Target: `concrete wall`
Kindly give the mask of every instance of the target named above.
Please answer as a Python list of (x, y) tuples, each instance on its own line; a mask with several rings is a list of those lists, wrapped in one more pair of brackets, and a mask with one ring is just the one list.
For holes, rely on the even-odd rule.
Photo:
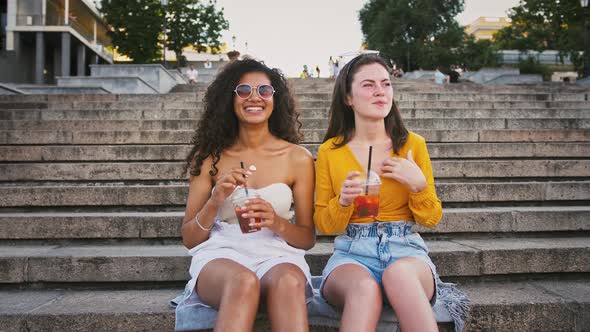
[(127, 65), (117, 64), (115, 65), (91, 65), (91, 76), (96, 77), (139, 77), (153, 88), (160, 93), (168, 93), (177, 83), (176, 78), (165, 69), (162, 65), (156, 64), (131, 64)]
[(501, 76), (510, 75), (520, 75), (520, 69), (504, 68), (482, 68), (476, 73), (470, 76), (469, 79), (470, 81), (481, 84), (492, 81)]
[(18, 57), (16, 51), (0, 51), (0, 82), (11, 83), (32, 83), (34, 80), (34, 67), (35, 59), (34, 44), (21, 43), (21, 50)]
[(57, 77), (58, 87), (81, 87), (85, 88), (94, 87), (100, 87), (112, 93), (141, 94), (153, 94), (159, 92), (156, 90), (140, 78), (136, 77), (122, 77), (119, 76), (115, 77)]
[(518, 75), (503, 75), (495, 78), (495, 79), (485, 82), (487, 84), (496, 84), (500, 85), (509, 84), (542, 84), (543, 80), (542, 75), (536, 74), (520, 74)]

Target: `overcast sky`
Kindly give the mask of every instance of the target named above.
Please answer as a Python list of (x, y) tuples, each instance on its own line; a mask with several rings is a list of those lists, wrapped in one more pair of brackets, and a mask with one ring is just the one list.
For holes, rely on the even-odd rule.
[[(313, 68), (319, 64), (323, 77), (328, 74), (328, 60), (330, 55), (338, 55), (347, 51), (358, 50), (363, 39), (358, 18), (358, 12), (367, 0), (245, 0), (217, 0), (218, 6), (223, 7), (225, 16), (230, 22), (230, 29), (224, 33), (223, 40), (233, 49), (232, 36), (236, 37), (235, 47), (243, 54), (248, 53), (272, 66), (280, 68), (289, 76), (298, 76), (304, 63)], [(516, 5), (519, 0), (465, 0), (465, 12), (458, 15), (457, 19), (461, 25), (468, 24), (480, 16), (506, 16), (506, 10)]]

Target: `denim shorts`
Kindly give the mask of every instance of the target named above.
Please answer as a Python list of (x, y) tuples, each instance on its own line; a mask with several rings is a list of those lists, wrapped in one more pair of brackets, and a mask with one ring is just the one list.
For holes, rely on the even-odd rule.
[[(339, 266), (346, 264), (355, 264), (363, 267), (368, 270), (383, 289), (382, 276), (385, 269), (400, 258), (409, 257), (415, 257), (425, 262), (431, 269), (435, 285), (434, 294), (430, 302), (433, 306), (436, 301), (436, 283), (440, 280), (437, 275), (435, 266), (428, 255), (428, 249), (420, 235), (411, 230), (414, 222), (400, 221), (396, 222), (379, 222), (359, 224), (352, 223), (347, 226), (346, 235), (341, 235), (335, 238), (334, 254), (330, 258), (323, 271), (320, 292), (323, 297), (323, 285), (332, 271)], [(385, 295), (383, 301), (387, 301)]]

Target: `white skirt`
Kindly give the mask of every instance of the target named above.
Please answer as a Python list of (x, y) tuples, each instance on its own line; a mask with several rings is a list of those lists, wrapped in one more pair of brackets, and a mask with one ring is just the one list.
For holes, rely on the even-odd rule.
[(299, 267), (307, 278), (306, 295), (307, 302), (311, 301), (313, 294), (310, 270), (304, 257), (305, 251), (291, 246), (284, 240), (268, 229), (264, 228), (257, 232), (246, 234), (242, 233), (238, 224), (229, 224), (225, 222), (216, 221), (208, 240), (188, 251), (192, 256), (191, 265), (189, 271), (191, 278), (185, 289), (185, 305), (200, 305), (207, 306), (199, 298), (195, 288), (199, 274), (204, 266), (213, 260), (221, 258), (232, 260), (242, 265), (256, 274), (260, 280), (270, 269), (279, 264), (290, 263)]

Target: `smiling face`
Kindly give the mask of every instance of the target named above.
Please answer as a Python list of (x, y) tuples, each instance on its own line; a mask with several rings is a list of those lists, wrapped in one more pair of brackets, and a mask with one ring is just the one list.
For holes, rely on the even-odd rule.
[(350, 93), (346, 98), (347, 105), (350, 105), (354, 112), (356, 117), (371, 119), (384, 119), (389, 113), (392, 107), (393, 99), (393, 91), (389, 73), (380, 63), (371, 63), (360, 67), (353, 77), (351, 84), (351, 89)]
[(271, 85), (271, 81), (267, 75), (261, 72), (251, 72), (243, 75), (237, 84), (249, 84), (252, 88), (252, 93), (248, 98), (244, 99), (240, 98), (234, 92), (234, 111), (239, 121), (252, 124), (266, 122), (267, 122), (273, 111), (274, 103), (274, 96), (269, 99), (263, 99), (258, 94), (257, 87), (263, 85)]

